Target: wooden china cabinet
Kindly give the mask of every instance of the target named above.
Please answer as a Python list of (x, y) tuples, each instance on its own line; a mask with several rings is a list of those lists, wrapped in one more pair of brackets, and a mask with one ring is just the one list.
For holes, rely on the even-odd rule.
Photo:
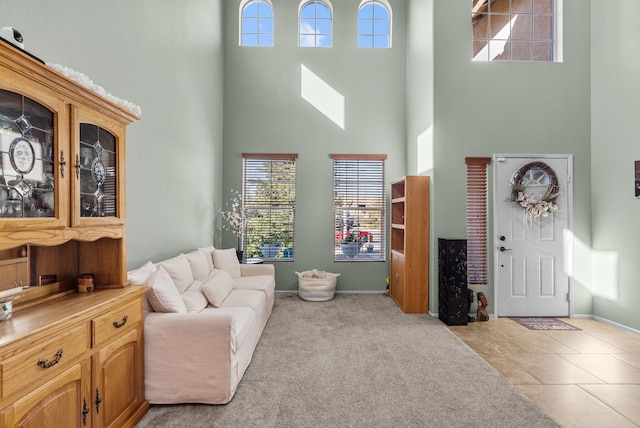
[[(10, 301), (13, 307), (12, 317), (0, 323), (0, 427), (133, 427), (149, 409), (144, 394), (142, 299), (144, 288), (129, 286), (126, 275), (125, 208), (125, 148), (126, 126), (138, 118), (136, 114), (65, 77), (19, 49), (0, 40), (0, 302)], [(78, 292), (78, 277), (88, 273), (94, 282), (90, 292)]]

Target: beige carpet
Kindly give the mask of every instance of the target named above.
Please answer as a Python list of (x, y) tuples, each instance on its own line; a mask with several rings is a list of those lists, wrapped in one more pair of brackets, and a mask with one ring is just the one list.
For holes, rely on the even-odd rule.
[(453, 334), (438, 320), (425, 315), (404, 315), (390, 298), (382, 295), (338, 295), (330, 302), (307, 302), (278, 293), (273, 313), (248, 369), (232, 401), (224, 406), (196, 405), (153, 406), (137, 427), (166, 427), (187, 428), (210, 427), (487, 427), (553, 427), (558, 426)]

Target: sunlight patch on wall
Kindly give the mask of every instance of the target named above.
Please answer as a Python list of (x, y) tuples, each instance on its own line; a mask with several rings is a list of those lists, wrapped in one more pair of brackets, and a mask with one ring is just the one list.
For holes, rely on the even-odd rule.
[(345, 129), (345, 97), (337, 91), (305, 66), (301, 63), (301, 97), (311, 104), (315, 108), (342, 129)]
[(618, 300), (619, 296), (618, 262), (619, 256), (617, 252), (613, 251), (594, 250), (573, 235), (574, 261), (569, 273), (567, 272), (574, 280), (590, 292), (594, 296), (600, 297), (609, 300), (614, 301)]
[(615, 301), (619, 299), (618, 280), (618, 253), (613, 251), (606, 251), (592, 250), (592, 292), (594, 296), (598, 296), (610, 300)]
[(416, 171), (420, 174), (431, 172), (434, 166), (433, 153), (433, 125), (431, 125), (417, 137), (416, 143), (417, 147), (416, 166)]

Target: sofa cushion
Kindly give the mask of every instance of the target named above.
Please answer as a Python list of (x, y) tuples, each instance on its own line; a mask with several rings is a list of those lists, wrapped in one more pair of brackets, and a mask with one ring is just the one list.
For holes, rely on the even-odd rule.
[(128, 280), (131, 284), (136, 286), (145, 285), (151, 275), (155, 272), (157, 268), (153, 263), (149, 261), (142, 266), (127, 273)]
[(241, 307), (251, 308), (255, 313), (258, 320), (262, 319), (262, 314), (266, 306), (266, 297), (263, 292), (256, 290), (244, 290), (234, 289), (229, 294), (220, 307), (220, 308)]
[(202, 281), (207, 277), (210, 272), (210, 265), (207, 259), (207, 255), (202, 251), (196, 250), (185, 254), (185, 256), (189, 262), (194, 280)]
[(188, 313), (199, 312), (205, 308), (209, 303), (204, 293), (203, 289), (203, 285), (201, 281), (195, 280), (194, 281), (191, 286), (184, 292), (180, 295), (185, 305), (186, 310)]
[(172, 278), (180, 294), (187, 290), (194, 280), (190, 265), (188, 259), (183, 253), (177, 256), (160, 262), (160, 263), (171, 277)]
[(233, 289), (233, 280), (229, 274), (226, 271), (215, 268), (203, 282), (203, 288), (204, 294), (211, 305), (219, 308), (229, 294)]
[(232, 249), (213, 249), (212, 252), (214, 265), (216, 269), (221, 269), (229, 273), (232, 278), (237, 278), (241, 276), (240, 266), (235, 249), (231, 248)]
[(147, 296), (152, 308), (157, 312), (186, 313), (187, 311), (184, 303), (171, 277), (162, 265), (149, 277), (147, 284), (148, 285)]
[(257, 276), (242, 277), (233, 279), (233, 285), (234, 289), (258, 290), (264, 292), (266, 297), (274, 293), (275, 287), (275, 281), (273, 276), (267, 275), (255, 275)]

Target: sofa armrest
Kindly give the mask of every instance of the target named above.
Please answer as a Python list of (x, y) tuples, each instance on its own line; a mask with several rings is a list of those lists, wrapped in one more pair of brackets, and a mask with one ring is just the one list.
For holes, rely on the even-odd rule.
[(242, 278), (243, 277), (262, 275), (266, 275), (275, 276), (275, 269), (273, 264), (240, 264), (241, 274)]
[(232, 387), (236, 347), (235, 315), (206, 310), (199, 313), (149, 313), (145, 315), (144, 335), (145, 377), (145, 394), (151, 403), (165, 404), (180, 402), (224, 402), (230, 399)]

